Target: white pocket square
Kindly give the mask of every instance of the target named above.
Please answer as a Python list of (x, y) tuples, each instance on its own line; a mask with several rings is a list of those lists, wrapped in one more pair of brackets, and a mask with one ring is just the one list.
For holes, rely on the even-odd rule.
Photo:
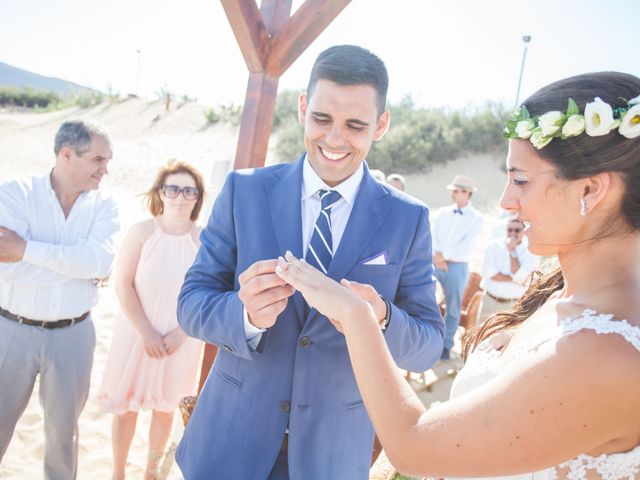
[(386, 251), (384, 251), (379, 253), (360, 262), (361, 265), (388, 265), (388, 256)]

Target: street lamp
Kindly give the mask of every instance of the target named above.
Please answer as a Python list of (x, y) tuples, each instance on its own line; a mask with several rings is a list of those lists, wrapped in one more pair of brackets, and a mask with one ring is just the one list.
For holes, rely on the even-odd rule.
[(136, 96), (139, 96), (140, 73), (141, 63), (141, 50), (137, 48), (136, 52), (137, 56), (137, 61), (136, 82), (136, 87), (135, 92)]
[(515, 101), (515, 108), (517, 108), (519, 104), (519, 98), (521, 86), (526, 57), (527, 53), (528, 45), (532, 37), (528, 35), (524, 35), (522, 38), (523, 44), (524, 42), (524, 47), (521, 65), (518, 83)]

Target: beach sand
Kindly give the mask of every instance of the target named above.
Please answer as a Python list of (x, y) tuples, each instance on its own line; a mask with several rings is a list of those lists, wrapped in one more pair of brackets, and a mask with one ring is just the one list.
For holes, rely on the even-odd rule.
[[(208, 126), (204, 116), (205, 108), (195, 103), (177, 104), (167, 113), (162, 103), (129, 99), (115, 104), (103, 104), (87, 109), (74, 108), (50, 113), (0, 112), (0, 181), (30, 175), (41, 175), (50, 170), (54, 164), (53, 141), (56, 130), (62, 121), (79, 116), (94, 118), (109, 128), (114, 140), (114, 157), (101, 188), (104, 192), (115, 197), (121, 208), (122, 233), (126, 232), (131, 224), (146, 217), (140, 196), (151, 184), (158, 167), (172, 157), (192, 163), (202, 171), (206, 180), (218, 188), (228, 165), (232, 164), (237, 138), (237, 130), (224, 125)], [(97, 339), (89, 399), (80, 419), (79, 479), (101, 480), (110, 478), (112, 461), (111, 448), (111, 415), (101, 412), (96, 403), (95, 398), (102, 376), (119, 306), (112, 285), (100, 288), (100, 301), (93, 310)], [(407, 177), (408, 192), (438, 208), (450, 202), (445, 186), (457, 172), (475, 176), (481, 188), (478, 198), (480, 205), (486, 205), (490, 214), (496, 212), (495, 203), (502, 187), (503, 176), (498, 169), (502, 159), (480, 157), (452, 162), (429, 173)], [(0, 478), (10, 480), (42, 479), (42, 461), (44, 450), (43, 417), (38, 398), (37, 382), (32, 397), (16, 428), (12, 441), (0, 467)], [(129, 457), (128, 478), (142, 478), (146, 457), (150, 412), (141, 412)], [(427, 405), (447, 398), (450, 381), (446, 380), (431, 392), (421, 392), (423, 400)], [(216, 190), (210, 193), (201, 221), (205, 222)], [(169, 474), (168, 479), (182, 478), (175, 463)], [(177, 441), (182, 431), (176, 427), (174, 436)], [(270, 152), (267, 163), (274, 158)]]

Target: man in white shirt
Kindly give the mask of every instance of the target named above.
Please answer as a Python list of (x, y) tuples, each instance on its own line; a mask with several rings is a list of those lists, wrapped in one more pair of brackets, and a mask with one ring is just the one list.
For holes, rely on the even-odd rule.
[(520, 220), (513, 218), (507, 224), (506, 237), (494, 240), (488, 245), (485, 255), (483, 267), (483, 285), (484, 291), (478, 318), (478, 324), (482, 323), (492, 314), (512, 308), (516, 301), (523, 294), (525, 289), (524, 284), (536, 265), (536, 257), (529, 252), (524, 241), (524, 225)]
[(119, 227), (116, 205), (112, 200), (104, 198), (97, 190), (112, 157), (111, 140), (105, 128), (94, 122), (78, 120), (63, 123), (56, 134), (54, 146), (55, 166), (47, 175), (0, 183), (0, 461), (6, 451), (16, 425), (30, 398), (36, 377), (40, 374), (40, 401), (44, 411), (45, 438), (44, 477), (48, 480), (77, 478), (78, 419), (88, 396), (95, 338), (90, 311), (97, 301), (96, 283), (110, 274), (114, 257), (114, 237)]
[(477, 189), (472, 178), (461, 175), (457, 175), (447, 187), (451, 192), (453, 204), (439, 210), (432, 225), (434, 274), (444, 290), (446, 301), (445, 328), (446, 328), (443, 351), (441, 355), (441, 359), (449, 359), (451, 350), (460, 319), (461, 300), (467, 283), (469, 274), (468, 263), (482, 231), (483, 219), (482, 214), (471, 205), (470, 198)]

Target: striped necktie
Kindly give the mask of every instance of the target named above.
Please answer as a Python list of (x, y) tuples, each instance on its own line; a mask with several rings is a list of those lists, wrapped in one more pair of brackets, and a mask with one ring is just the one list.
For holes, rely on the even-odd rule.
[(342, 196), (336, 191), (324, 190), (318, 190), (321, 201), (321, 211), (314, 226), (314, 230), (308, 248), (305, 260), (310, 264), (327, 274), (332, 257), (333, 251), (331, 227), (331, 210), (334, 205)]

